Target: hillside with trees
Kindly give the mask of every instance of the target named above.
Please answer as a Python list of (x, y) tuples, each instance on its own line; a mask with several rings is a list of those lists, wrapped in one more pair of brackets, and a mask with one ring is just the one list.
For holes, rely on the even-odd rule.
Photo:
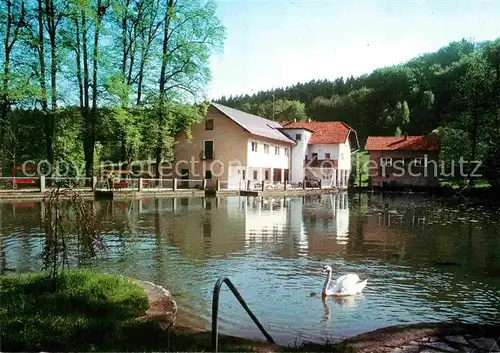
[[(270, 91), (262, 91), (255, 94), (232, 97), (221, 97), (217, 102), (276, 120), (302, 120), (309, 118), (315, 121), (343, 121), (357, 130), (362, 148), (368, 135), (428, 134), (435, 133), (441, 135), (443, 160), (450, 164), (452, 160), (458, 161), (461, 155), (466, 160), (482, 160), (490, 180), (498, 182), (500, 145), (500, 37), (495, 40), (477, 43), (465, 40), (454, 42), (433, 53), (428, 53), (414, 58), (403, 64), (377, 69), (370, 73), (359, 77), (340, 78), (333, 80), (316, 80)], [(287, 114), (282, 112), (285, 106), (301, 107)], [(273, 100), (275, 109), (273, 113)]]

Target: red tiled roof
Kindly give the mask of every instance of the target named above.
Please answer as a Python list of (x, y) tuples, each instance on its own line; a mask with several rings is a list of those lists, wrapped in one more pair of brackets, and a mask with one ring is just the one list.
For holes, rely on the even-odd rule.
[(429, 135), (423, 136), (402, 136), (398, 137), (390, 136), (369, 136), (366, 143), (365, 150), (403, 150), (426, 151), (439, 151), (439, 139), (437, 136)]
[(282, 124), (283, 128), (307, 129), (313, 132), (308, 144), (336, 144), (345, 142), (352, 128), (346, 124), (342, 122), (290, 122)]

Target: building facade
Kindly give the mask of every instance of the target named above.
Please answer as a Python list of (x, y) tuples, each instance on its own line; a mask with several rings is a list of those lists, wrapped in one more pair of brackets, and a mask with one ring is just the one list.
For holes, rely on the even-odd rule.
[(365, 148), (369, 153), (369, 178), (370, 182), (373, 187), (395, 186), (412, 187), (433, 187), (439, 185), (439, 141), (438, 137), (433, 135), (423, 136), (409, 136), (406, 135), (398, 137), (390, 137), (372, 136), (368, 137)]
[(355, 131), (343, 123), (335, 122), (313, 123), (315, 122), (288, 123), (282, 124), (212, 102), (203, 121), (191, 127), (191, 139), (183, 132), (176, 136), (175, 142), (173, 175), (181, 179), (198, 180), (207, 179), (209, 186), (219, 179), (224, 186), (230, 189), (245, 188), (247, 181), (293, 182), (300, 183), (305, 180), (316, 181), (328, 186), (346, 187), (351, 168), (351, 149), (353, 145), (357, 148), (357, 137)]

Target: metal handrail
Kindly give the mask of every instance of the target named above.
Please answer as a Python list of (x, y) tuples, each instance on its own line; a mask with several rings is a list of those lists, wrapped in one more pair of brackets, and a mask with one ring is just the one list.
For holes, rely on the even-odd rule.
[(217, 281), (214, 287), (213, 299), (212, 306), (212, 344), (213, 352), (218, 352), (218, 312), (219, 296), (222, 284), (225, 283), (231, 291), (241, 305), (249, 315), (260, 330), (266, 338), (269, 343), (275, 344), (275, 342), (271, 336), (267, 332), (259, 321), (249, 308), (248, 306), (236, 288), (232, 283), (227, 277), (221, 276)]

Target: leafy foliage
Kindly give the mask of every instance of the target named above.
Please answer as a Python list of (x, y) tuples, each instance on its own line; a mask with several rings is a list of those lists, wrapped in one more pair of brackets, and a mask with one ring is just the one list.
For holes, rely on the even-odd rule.
[(84, 168), (73, 168), (72, 175), (81, 174), (92, 175), (101, 158), (108, 157), (127, 164), (133, 159), (160, 153), (160, 158), (171, 156), (173, 134), (181, 127), (188, 130), (192, 122), (200, 119), (198, 102), (202, 101), (205, 87), (211, 78), (209, 60), (212, 53), (223, 48), (225, 30), (217, 16), (215, 1), (188, 0), (165, 1), (157, 0), (23, 0), (0, 2), (0, 23), (3, 43), (0, 47), (1, 76), (0, 87), (0, 168), (7, 172), (14, 165), (21, 164), (28, 158), (38, 161), (45, 159), (51, 162), (80, 166), (83, 162)]

